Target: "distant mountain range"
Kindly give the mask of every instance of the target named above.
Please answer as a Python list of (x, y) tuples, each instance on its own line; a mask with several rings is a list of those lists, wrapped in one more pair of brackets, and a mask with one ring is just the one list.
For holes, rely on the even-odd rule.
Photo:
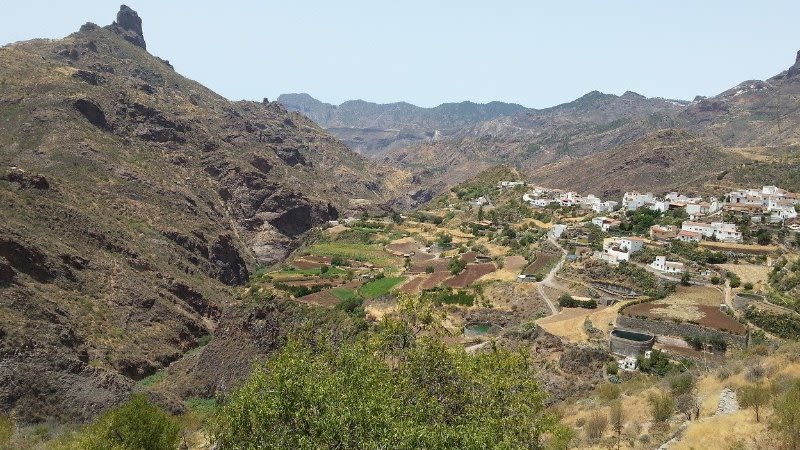
[(511, 115), (527, 110), (522, 106), (517, 104), (498, 102), (479, 104), (467, 101), (459, 103), (447, 103), (431, 108), (424, 108), (403, 102), (380, 104), (359, 100), (346, 101), (338, 106), (322, 102), (305, 93), (280, 95), (276, 101), (291, 111), (302, 113), (339, 138), (354, 149), (366, 154), (378, 154), (387, 149), (438, 139), (440, 133), (444, 133), (498, 117)]
[[(417, 181), (433, 179), (451, 185), (468, 178), (480, 170), (498, 164), (508, 164), (542, 180), (559, 181), (544, 175), (546, 171), (567, 168), (572, 161), (597, 170), (585, 171), (580, 187), (607, 189), (606, 158), (619, 158), (621, 151), (649, 150), (641, 146), (669, 136), (670, 144), (683, 148), (702, 141), (700, 148), (730, 149), (741, 159), (753, 155), (773, 161), (792, 156), (791, 148), (800, 142), (800, 51), (794, 65), (766, 81), (752, 80), (743, 82), (713, 97), (697, 97), (692, 101), (647, 98), (634, 92), (627, 92), (620, 96), (593, 91), (571, 102), (544, 109), (532, 109), (513, 104), (491, 103), (483, 106), (470, 103), (447, 104), (434, 108), (420, 108), (404, 103), (381, 105), (360, 101), (346, 102), (338, 106), (324, 104), (305, 94), (284, 95), (277, 100), (289, 109), (306, 114), (353, 149), (394, 166), (417, 174)], [(614, 172), (617, 177), (626, 177), (625, 170)], [(675, 133), (658, 133), (671, 128)], [(674, 139), (683, 140), (684, 144), (675, 144)], [(708, 163), (704, 157), (694, 162)], [(786, 168), (792, 174), (794, 165)], [(691, 152), (683, 158), (692, 158)]]

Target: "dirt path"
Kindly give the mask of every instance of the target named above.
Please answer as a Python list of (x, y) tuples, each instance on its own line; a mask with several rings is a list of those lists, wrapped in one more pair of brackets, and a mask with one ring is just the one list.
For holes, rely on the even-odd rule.
[(553, 288), (559, 288), (553, 281), (557, 272), (561, 270), (565, 261), (567, 253), (566, 250), (561, 247), (556, 240), (551, 238), (549, 241), (561, 250), (562, 254), (560, 261), (555, 265), (541, 282), (537, 282), (536, 285), (538, 292), (541, 298), (544, 299), (551, 311), (552, 316), (558, 314), (559, 312), (553, 300), (549, 298), (544, 289), (544, 285)]

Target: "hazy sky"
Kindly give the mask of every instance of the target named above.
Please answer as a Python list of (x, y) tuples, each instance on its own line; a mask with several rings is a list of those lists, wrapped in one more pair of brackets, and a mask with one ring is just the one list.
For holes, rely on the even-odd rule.
[[(428, 107), (447, 101), (510, 101), (541, 108), (568, 101), (592, 90), (620, 94), (629, 89), (648, 96), (691, 99), (696, 95), (714, 95), (747, 79), (764, 79), (790, 67), (800, 46), (800, 1), (644, 1), (640, 0), (556, 1), (466, 0), (338, 1), (172, 1), (130, 0), (127, 4), (140, 13), (149, 52), (169, 60), (181, 74), (201, 82), (230, 99), (273, 99), (284, 92), (307, 92), (321, 100), (334, 103), (357, 98), (378, 102), (405, 101)], [(25, 0), (0, 0), (0, 43), (43, 37), (57, 38), (70, 34), (88, 20), (104, 26), (114, 20), (118, 2), (83, 0), (57, 1)]]

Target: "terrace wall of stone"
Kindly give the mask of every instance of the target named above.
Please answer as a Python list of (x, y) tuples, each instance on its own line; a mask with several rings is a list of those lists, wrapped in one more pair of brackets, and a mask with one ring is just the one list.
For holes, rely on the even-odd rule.
[(666, 320), (656, 320), (638, 317), (632, 317), (624, 315), (618, 315), (616, 322), (617, 327), (634, 331), (656, 335), (684, 337), (693, 336), (699, 336), (707, 339), (717, 335), (722, 337), (728, 344), (741, 348), (747, 348), (750, 334), (744, 335), (738, 335), (694, 324), (683, 322), (677, 322)]

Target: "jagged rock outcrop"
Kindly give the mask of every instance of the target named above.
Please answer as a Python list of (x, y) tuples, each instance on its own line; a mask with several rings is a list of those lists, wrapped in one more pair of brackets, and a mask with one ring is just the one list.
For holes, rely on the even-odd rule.
[(120, 35), (126, 40), (139, 47), (146, 49), (146, 44), (143, 36), (142, 25), (142, 21), (137, 12), (125, 5), (121, 5), (119, 12), (117, 14), (116, 20), (108, 28)]
[(800, 74), (800, 51), (798, 51), (797, 54), (795, 64), (790, 67), (787, 72), (787, 77), (794, 77)]

